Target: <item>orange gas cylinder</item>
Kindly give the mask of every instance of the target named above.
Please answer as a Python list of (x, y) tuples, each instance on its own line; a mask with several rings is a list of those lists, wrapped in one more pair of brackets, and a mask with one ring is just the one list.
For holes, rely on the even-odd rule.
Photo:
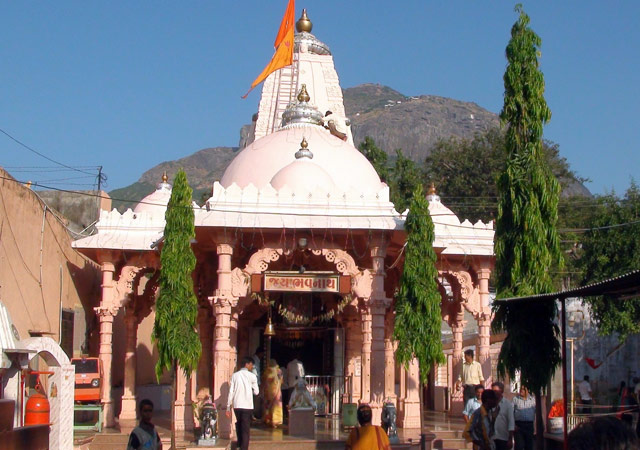
[(25, 409), (25, 419), (24, 424), (27, 425), (50, 424), (50, 404), (46, 396), (40, 393), (36, 392), (28, 398)]

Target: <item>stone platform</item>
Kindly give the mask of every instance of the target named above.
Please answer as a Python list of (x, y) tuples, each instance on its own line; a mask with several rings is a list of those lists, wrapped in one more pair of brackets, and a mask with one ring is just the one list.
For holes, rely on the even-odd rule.
[[(250, 449), (271, 450), (342, 450), (350, 431), (342, 428), (338, 418), (315, 418), (315, 438), (290, 436), (286, 426), (275, 429), (266, 428), (257, 423), (252, 427)], [(464, 424), (462, 418), (452, 417), (445, 413), (425, 411), (425, 422), (424, 431), (437, 435), (431, 447), (426, 448), (457, 450), (473, 448), (462, 439)], [(120, 450), (125, 448), (130, 430), (107, 429), (100, 433), (75, 435), (77, 450)], [(236, 449), (236, 442), (219, 438), (213, 446), (198, 446), (192, 432), (182, 433), (177, 435), (177, 449), (182, 450), (224, 449), (229, 450)], [(400, 444), (393, 444), (392, 449), (419, 449), (419, 429), (403, 430), (398, 430)], [(154, 419), (165, 449), (170, 449), (170, 424), (168, 418), (161, 415)]]

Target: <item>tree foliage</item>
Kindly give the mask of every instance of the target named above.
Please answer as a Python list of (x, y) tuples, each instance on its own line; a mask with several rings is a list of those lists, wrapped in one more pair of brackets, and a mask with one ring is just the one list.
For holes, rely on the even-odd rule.
[(380, 178), (384, 182), (389, 182), (389, 167), (388, 156), (386, 152), (379, 148), (371, 137), (367, 136), (364, 141), (359, 144), (358, 148), (374, 167)]
[[(506, 161), (498, 180), (498, 210), (495, 245), (496, 261), (496, 288), (498, 298), (528, 295), (552, 291), (553, 286), (552, 269), (562, 265), (563, 260), (556, 226), (560, 187), (544, 158), (542, 141), (543, 125), (550, 120), (551, 114), (544, 98), (544, 79), (538, 60), (541, 39), (529, 26), (529, 18), (518, 4), (519, 18), (512, 27), (510, 40), (506, 49), (508, 64), (504, 76), (504, 105), (500, 117), (506, 126), (505, 141)], [(498, 373), (514, 376), (516, 370), (520, 370), (522, 383), (535, 393), (537, 398), (548, 383), (561, 360), (557, 326), (554, 322), (558, 313), (554, 301), (529, 303), (497, 304), (493, 325), (495, 331), (504, 330), (508, 333), (502, 346), (498, 362)]]
[[(590, 231), (585, 234), (582, 240), (582, 252), (578, 261), (583, 270), (582, 284), (592, 283), (623, 274), (640, 268), (640, 188), (633, 181), (622, 199), (613, 193), (599, 198), (599, 205), (594, 211), (594, 215), (589, 224)], [(621, 300), (600, 296), (586, 298), (598, 327), (599, 333), (606, 335), (617, 332), (622, 341), (630, 334), (640, 332), (640, 297)], [(610, 227), (619, 224), (629, 225)]]
[(403, 212), (408, 208), (416, 188), (421, 185), (421, 174), (419, 169), (414, 161), (404, 156), (402, 150), (396, 149), (396, 159), (392, 173), (391, 188), (391, 201), (395, 204), (395, 209), (399, 212)]
[(407, 364), (415, 357), (419, 362), (421, 381), (425, 383), (431, 366), (435, 363), (443, 364), (445, 360), (442, 348), (441, 335), (441, 297), (437, 284), (436, 254), (433, 248), (434, 235), (434, 226), (428, 208), (428, 201), (424, 195), (422, 187), (419, 183), (413, 194), (405, 224), (407, 235), (404, 267), (396, 297), (395, 309), (396, 313), (394, 332), (394, 339), (399, 342), (396, 357), (401, 364)]
[(153, 337), (158, 349), (159, 356), (155, 369), (158, 379), (164, 371), (181, 367), (187, 375), (196, 369), (201, 353), (201, 343), (196, 331), (198, 303), (194, 293), (192, 273), (197, 263), (191, 245), (191, 240), (195, 237), (194, 214), (191, 202), (192, 192), (187, 180), (185, 172), (181, 169), (176, 174), (170, 200), (165, 214), (166, 222), (164, 233), (164, 240), (161, 255), (161, 264), (159, 282), (159, 295), (157, 301)]
[[(424, 161), (423, 176), (424, 186), (433, 182), (446, 204), (458, 217), (468, 219), (472, 222), (479, 220), (486, 222), (496, 219), (497, 209), (496, 199), (498, 194), (496, 182), (506, 162), (505, 141), (505, 134), (501, 129), (494, 128), (477, 134), (471, 139), (454, 137), (438, 140)], [(551, 141), (543, 141), (543, 152), (546, 162), (564, 189), (573, 183), (586, 181), (573, 172), (565, 158), (559, 156), (559, 146)], [(574, 209), (565, 209), (566, 214), (574, 214)]]

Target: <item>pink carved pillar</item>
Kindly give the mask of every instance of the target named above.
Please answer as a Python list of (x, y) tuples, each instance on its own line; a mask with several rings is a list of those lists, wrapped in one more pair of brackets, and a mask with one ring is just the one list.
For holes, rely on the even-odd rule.
[(404, 398), (400, 399), (400, 413), (398, 419), (398, 425), (402, 428), (420, 428), (420, 397), (419, 390), (421, 386), (419, 378), (419, 365), (417, 360), (413, 359), (409, 364), (405, 371), (405, 394)]
[(478, 291), (480, 299), (481, 311), (476, 317), (478, 326), (478, 342), (477, 346), (478, 350), (478, 361), (481, 363), (486, 382), (490, 382), (491, 376), (490, 341), (490, 333), (491, 317), (489, 305), (490, 300), (489, 295), (489, 279), (492, 271), (487, 267), (482, 267), (476, 270), (478, 275), (479, 287)]
[(386, 307), (390, 304), (390, 300), (386, 298), (384, 286), (385, 273), (384, 264), (384, 259), (386, 255), (386, 248), (384, 245), (384, 238), (382, 235), (379, 239), (380, 245), (371, 247), (372, 267), (372, 289), (370, 302), (372, 340), (371, 369), (370, 368), (371, 380), (371, 405), (373, 412), (373, 424), (379, 425), (382, 407), (385, 395), (385, 370), (386, 366), (385, 343), (385, 317)]
[(122, 399), (121, 412), (119, 416), (119, 421), (120, 425), (135, 426), (136, 416), (136, 353), (137, 339), (138, 319), (133, 308), (127, 308), (126, 314), (124, 318), (126, 330), (126, 339), (124, 373), (124, 386)]
[[(230, 360), (229, 364), (230, 368), (230, 375), (234, 372), (237, 366), (238, 356), (238, 332), (239, 314), (238, 309), (234, 307), (232, 310), (230, 324), (230, 347), (231, 351), (229, 356)], [(251, 356), (250, 354), (245, 356)]]
[(384, 356), (385, 364), (384, 375), (385, 379), (384, 383), (385, 399), (389, 399), (396, 405), (395, 380), (395, 343), (392, 338), (393, 337), (394, 317), (393, 311), (389, 310), (386, 312), (385, 323)]
[(186, 376), (183, 370), (178, 367), (175, 384), (176, 388), (174, 402), (174, 417), (175, 429), (178, 431), (193, 430), (193, 418), (191, 396), (191, 377)]
[[(229, 302), (223, 299), (218, 299), (214, 306), (216, 319), (215, 330), (215, 335), (213, 347), (213, 396), (214, 400), (218, 406), (218, 410), (222, 412), (226, 410), (228, 390), (231, 373), (230, 360), (230, 353), (231, 351), (229, 343), (230, 337), (230, 328), (231, 306)], [(219, 429), (221, 437), (228, 439), (231, 435), (231, 421), (224, 421), (225, 414), (220, 414)]]
[(345, 356), (347, 364), (346, 370), (346, 374), (351, 377), (351, 380), (349, 392), (345, 392), (345, 397), (342, 402), (359, 402), (361, 395), (361, 354), (360, 331), (357, 317), (349, 316), (344, 319), (344, 325), (346, 334), (345, 339), (346, 344), (345, 351)]
[(201, 341), (202, 349), (201, 357), (196, 372), (196, 398), (200, 400), (211, 393), (211, 387), (212, 348), (212, 332), (210, 311), (208, 307), (200, 307), (198, 312), (199, 336)]
[(233, 421), (227, 418), (225, 413), (227, 402), (230, 378), (234, 368), (231, 354), (232, 350), (230, 343), (232, 307), (236, 303), (236, 299), (232, 297), (231, 262), (233, 247), (226, 243), (217, 245), (218, 261), (218, 288), (213, 298), (216, 323), (213, 350), (214, 376), (213, 385), (213, 396), (219, 411), (224, 412), (219, 415), (218, 429), (221, 438), (228, 439), (232, 436)]
[(371, 361), (372, 339), (372, 314), (366, 309), (361, 312), (362, 341), (361, 356), (361, 394), (360, 403), (371, 403)]
[(452, 378), (449, 382), (449, 386), (453, 387), (451, 394), (451, 401), (450, 414), (456, 414), (461, 413), (464, 407), (463, 402), (463, 388), (457, 389), (455, 388), (457, 380), (461, 373), (462, 365), (463, 334), (466, 323), (463, 319), (463, 313), (458, 313), (454, 322), (450, 323), (453, 337), (453, 369)]
[(371, 393), (371, 401), (370, 405), (372, 408), (374, 425), (380, 425), (380, 421), (385, 392), (385, 346), (384, 342), (385, 334), (385, 307), (377, 301), (371, 308), (371, 323), (372, 335), (370, 371), (370, 377), (371, 383), (370, 387)]
[(105, 425), (110, 428), (115, 426), (115, 416), (112, 398), (111, 385), (112, 357), (113, 347), (112, 349), (113, 320), (118, 311), (118, 307), (113, 304), (113, 298), (115, 294), (113, 276), (115, 269), (113, 262), (103, 262), (101, 267), (103, 280), (102, 283), (102, 297), (100, 306), (94, 309), (99, 316), (100, 330), (99, 339), (100, 343), (99, 348), (99, 358), (101, 362), (103, 373), (101, 395), (101, 400), (104, 410)]

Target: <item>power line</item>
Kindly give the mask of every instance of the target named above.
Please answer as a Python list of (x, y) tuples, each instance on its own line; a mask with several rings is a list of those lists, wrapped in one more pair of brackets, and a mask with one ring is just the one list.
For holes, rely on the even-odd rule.
[[(107, 199), (129, 203), (145, 204), (155, 206), (167, 206), (163, 204), (139, 200), (141, 201), (118, 198), (85, 192), (58, 188), (41, 184), (32, 183), (32, 186), (36, 186), (47, 189), (98, 198)], [(361, 215), (317, 214), (293, 213), (286, 213), (271, 211), (261, 211), (254, 214), (310, 217), (314, 216), (331, 217), (371, 218), (393, 218), (392, 216), (386, 215)], [(598, 227), (584, 228), (573, 228), (559, 229), (558, 231), (562, 233), (567, 233), (569, 232), (576, 233), (601, 230), (621, 227), (639, 224), (640, 220)], [(225, 213), (251, 214), (251, 212), (245, 211), (210, 208), (208, 211)], [(22, 184), (27, 183), (8, 177), (0, 176), (0, 178)], [(458, 228), (464, 228), (477, 230), (477, 227), (460, 225), (453, 225)], [(431, 216), (439, 217), (455, 215), (454, 214), (436, 214)], [(443, 224), (439, 222), (433, 222), (436, 224)]]
[(55, 164), (66, 168), (72, 170), (76, 171), (90, 175), (95, 176), (95, 174), (73, 167), (67, 165), (59, 162), (43, 154), (27, 145), (16, 138), (4, 130), (0, 128), (0, 132), (2, 133), (15, 142), (26, 149), (47, 160)]

